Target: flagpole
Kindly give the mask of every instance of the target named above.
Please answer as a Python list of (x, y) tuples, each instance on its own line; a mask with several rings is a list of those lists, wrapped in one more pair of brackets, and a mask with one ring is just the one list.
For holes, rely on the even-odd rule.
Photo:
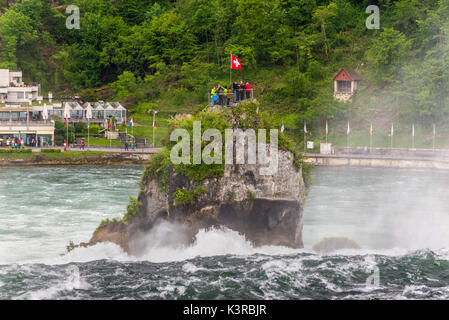
[(435, 151), (435, 136), (436, 132), (435, 128), (435, 124), (433, 124), (433, 151)]
[(153, 148), (155, 148), (155, 112), (153, 109)]
[[(68, 136), (68, 118), (66, 118), (66, 129), (67, 133), (66, 134), (67, 140), (66, 144), (67, 142), (67, 148), (69, 143)], [(36, 143), (37, 141), (37, 134), (36, 136)]]
[(304, 133), (304, 156), (306, 153), (306, 136), (307, 132), (306, 125), (306, 121), (304, 121), (304, 131), (303, 129)]
[(328, 142), (328, 123), (326, 119), (326, 145)]
[(232, 84), (232, 51), (230, 54), (230, 87), (228, 88), (231, 88)]
[(347, 135), (347, 150), (349, 153), (349, 137), (350, 131), (349, 122), (348, 120)]
[(393, 146), (393, 142), (394, 128), (392, 123), (391, 132), (391, 145), (390, 147), (392, 150)]

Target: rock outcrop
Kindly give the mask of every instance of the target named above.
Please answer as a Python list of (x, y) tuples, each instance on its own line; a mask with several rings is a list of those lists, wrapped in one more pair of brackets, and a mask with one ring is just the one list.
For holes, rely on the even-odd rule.
[[(137, 255), (145, 250), (149, 233), (161, 220), (171, 222), (176, 228), (176, 233), (182, 233), (186, 237), (174, 237), (189, 242), (194, 241), (196, 233), (202, 229), (226, 227), (242, 234), (255, 246), (272, 245), (282, 245), (297, 248), (303, 247), (302, 236), (302, 215), (306, 194), (306, 187), (303, 177), (300, 155), (287, 150), (294, 150), (294, 143), (281, 133), (279, 140), (277, 167), (269, 176), (261, 174), (267, 165), (255, 164), (231, 164), (212, 166), (203, 163), (199, 165), (174, 165), (167, 150), (156, 156), (149, 163), (141, 182), (141, 191), (137, 201), (128, 207), (128, 214), (120, 221), (114, 221), (102, 224), (96, 231), (88, 245), (104, 241), (114, 242), (131, 254)], [(271, 126), (259, 113), (258, 103), (246, 103), (230, 110), (207, 110), (192, 118), (183, 118), (179, 121), (180, 127), (188, 129), (191, 137), (195, 126), (194, 121), (201, 121), (202, 129), (219, 127), (223, 137), (225, 128), (265, 128)], [(248, 157), (249, 147), (245, 152), (245, 163)], [(265, 143), (268, 152), (271, 147)], [(258, 144), (257, 151), (264, 143)], [(157, 233), (155, 228), (152, 234)]]
[[(144, 185), (138, 200), (141, 204), (139, 216), (127, 225), (121, 222), (111, 222), (99, 227), (89, 243), (91, 245), (100, 242), (108, 241), (116, 243), (129, 253), (137, 255), (143, 250), (145, 245), (139, 239), (144, 234), (148, 232), (160, 219), (169, 221), (181, 226), (189, 236), (190, 241), (194, 240), (195, 236), (200, 229), (218, 227), (226, 227), (242, 234), (256, 246), (269, 245), (282, 245), (297, 248), (303, 247), (302, 236), (302, 215), (306, 192), (301, 170), (295, 170), (293, 163), (293, 155), (286, 151), (279, 151), (279, 168), (275, 174), (266, 176), (259, 174), (260, 165), (226, 165), (222, 178), (206, 179), (200, 182), (193, 181), (182, 175), (171, 171), (167, 192), (163, 192), (157, 182), (153, 180)], [(192, 190), (201, 185), (206, 191), (200, 195), (193, 203), (185, 205), (175, 205), (174, 194), (178, 188)]]
[(360, 249), (359, 245), (354, 241), (350, 239), (342, 237), (327, 237), (329, 238), (325, 238), (313, 246), (313, 250), (317, 252), (318, 253), (325, 254), (330, 253), (337, 250), (344, 249)]

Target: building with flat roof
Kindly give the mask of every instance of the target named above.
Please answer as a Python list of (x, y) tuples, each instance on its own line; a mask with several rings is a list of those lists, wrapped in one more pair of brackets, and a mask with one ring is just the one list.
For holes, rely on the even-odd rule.
[(38, 101), (42, 101), (42, 96), (40, 96), (40, 85), (36, 83), (24, 83), (22, 79), (22, 71), (11, 71), (7, 69), (0, 69), (0, 104), (20, 104)]
[[(127, 123), (127, 110), (120, 103), (116, 102), (111, 103), (107, 102), (87, 103), (81, 104), (77, 102), (65, 102), (63, 103), (57, 103), (38, 105), (34, 104), (16, 105), (12, 105), (6, 104), (0, 107), (0, 145), (4, 145), (4, 142), (9, 138), (22, 138), (27, 146), (50, 146), (54, 145), (54, 140), (55, 120), (63, 121), (71, 124), (80, 123), (87, 123), (88, 118), (91, 124), (96, 124), (104, 128), (108, 128), (108, 123), (113, 119), (119, 125)], [(33, 141), (38, 142), (33, 145)]]
[(50, 92), (47, 103), (43, 103), (43, 98), (40, 94), (40, 85), (35, 83), (31, 84), (25, 84), (22, 80), (22, 71), (12, 71), (5, 69), (0, 69), (0, 146), (5, 144), (8, 139), (15, 138), (19, 138), (24, 141), (27, 146), (50, 146), (54, 145), (55, 120), (65, 121), (70, 124), (82, 122), (86, 123), (89, 117), (90, 123), (97, 124), (101, 127), (108, 127), (108, 122), (113, 119), (118, 124), (126, 124), (127, 110), (118, 102), (106, 102), (101, 101), (94, 103), (87, 103), (81, 104), (75, 101), (60, 102), (54, 101), (52, 104), (52, 96)]

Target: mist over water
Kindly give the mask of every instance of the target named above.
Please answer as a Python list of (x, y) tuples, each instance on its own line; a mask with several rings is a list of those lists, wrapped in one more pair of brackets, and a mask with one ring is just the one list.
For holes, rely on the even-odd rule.
[[(66, 254), (65, 247), (71, 240), (76, 243), (87, 241), (102, 219), (122, 216), (130, 196), (137, 196), (138, 184), (143, 168), (139, 166), (84, 167), (0, 168), (0, 299), (289, 299), (317, 298), (321, 299), (382, 298), (404, 299), (415, 298), (449, 298), (449, 250), (447, 233), (449, 221), (449, 202), (446, 191), (449, 186), (449, 173), (442, 171), (359, 168), (316, 168), (313, 174), (314, 181), (304, 211), (303, 237), (305, 249), (297, 250), (284, 247), (269, 246), (254, 248), (243, 236), (232, 230), (224, 229), (201, 231), (193, 245), (182, 245), (183, 236), (176, 225), (163, 223), (138, 241), (146, 248), (140, 257), (129, 256), (119, 247), (108, 242), (87, 248), (78, 248)], [(362, 249), (347, 249), (325, 255), (317, 254), (310, 248), (325, 237), (346, 237), (356, 241)], [(374, 268), (380, 269), (380, 286), (375, 288), (367, 287), (366, 281)]]
[(449, 172), (443, 171), (364, 168), (345, 168), (316, 168), (314, 176), (314, 183), (308, 198), (304, 214), (304, 236), (305, 247), (310, 246), (319, 241), (324, 237), (333, 236), (347, 237), (356, 241), (364, 249), (389, 249), (393, 248), (416, 249), (432, 249), (449, 248)]

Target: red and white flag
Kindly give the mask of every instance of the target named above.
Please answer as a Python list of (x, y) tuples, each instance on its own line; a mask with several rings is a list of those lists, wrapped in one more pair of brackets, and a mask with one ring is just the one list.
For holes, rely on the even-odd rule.
[(231, 69), (233, 69), (242, 70), (241, 61), (241, 60), (237, 58), (233, 55), (231, 53)]

